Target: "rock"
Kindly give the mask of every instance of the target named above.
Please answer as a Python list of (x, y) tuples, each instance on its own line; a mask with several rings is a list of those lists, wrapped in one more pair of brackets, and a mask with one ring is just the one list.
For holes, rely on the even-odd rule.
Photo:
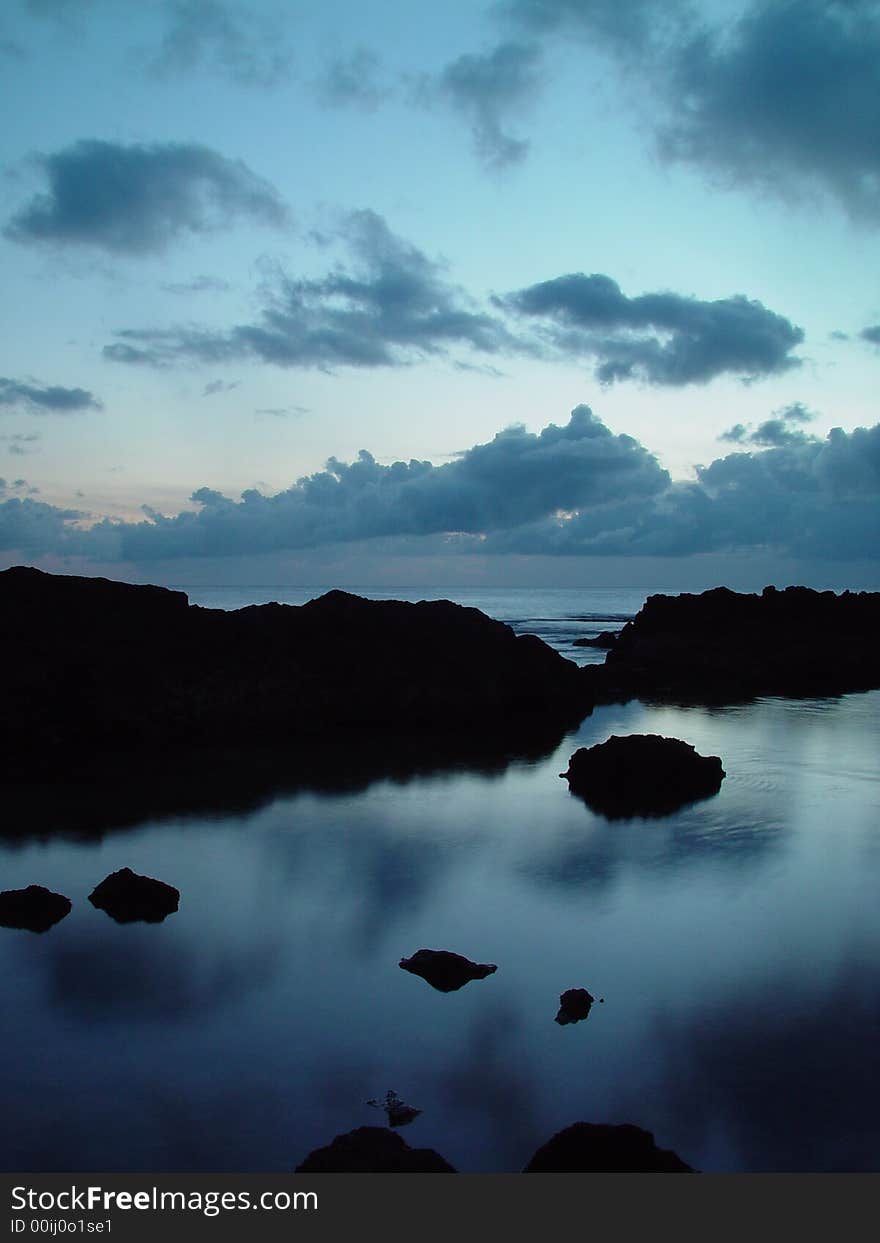
[(378, 1127), (362, 1127), (336, 1137), (329, 1145), (312, 1151), (296, 1169), (295, 1173), (357, 1173), (374, 1172), (415, 1173), (434, 1172), (455, 1173), (456, 1169), (434, 1150), (429, 1148), (411, 1149), (400, 1136), (390, 1129)]
[(577, 638), (573, 642), (573, 646), (593, 647), (611, 649), (617, 644), (618, 635), (614, 632), (602, 631), (598, 636)]
[(719, 756), (700, 756), (692, 745), (680, 740), (653, 735), (632, 735), (623, 737), (612, 735), (606, 742), (576, 751), (570, 759), (568, 772), (559, 775), (568, 780), (570, 790), (582, 798), (590, 808), (610, 818), (665, 815), (689, 803), (718, 793), (725, 774)]
[(549, 721), (570, 728), (591, 708), (580, 669), (534, 636), (516, 636), (509, 626), (449, 601), (409, 602), (369, 600), (334, 590), (300, 607), (270, 604), (229, 611), (192, 607), (182, 592), (14, 567), (0, 573), (0, 646), (17, 654), (4, 678), (4, 712), (0, 721), (0, 745), (17, 754), (67, 758), (73, 738), (84, 756), (103, 746), (136, 748), (274, 743), (338, 735), (341, 730), (460, 731), (463, 721), (483, 731), (516, 723), (522, 732), (545, 731)]
[(400, 959), (399, 966), (403, 969), (420, 976), (439, 991), (446, 992), (458, 990), (471, 980), (482, 979), (496, 971), (497, 965), (476, 963), (456, 953), (440, 950), (421, 949), (409, 958)]
[(0, 892), (0, 926), (41, 933), (46, 931), (69, 914), (73, 904), (68, 898), (38, 885), (31, 885), (23, 889)]
[(168, 915), (178, 910), (180, 894), (176, 888), (156, 879), (137, 874), (125, 867), (109, 875), (89, 895), (90, 902), (97, 908), (103, 910), (117, 922), (124, 923), (139, 921), (154, 923), (162, 922)]
[(602, 1125), (577, 1122), (556, 1134), (535, 1152), (523, 1172), (530, 1173), (564, 1172), (569, 1173), (609, 1172), (696, 1172), (671, 1151), (657, 1148), (652, 1134), (632, 1124)]
[(560, 1026), (585, 1020), (588, 1016), (595, 998), (584, 988), (575, 988), (564, 991), (560, 998), (560, 1007), (555, 1020)]
[(368, 1105), (385, 1110), (389, 1127), (397, 1127), (407, 1125), (420, 1115), (422, 1111), (407, 1104), (393, 1090), (389, 1090), (381, 1103), (376, 1100), (368, 1100)]
[(687, 703), (732, 703), (766, 695), (793, 697), (829, 696), (880, 687), (880, 593), (815, 591), (804, 587), (766, 588), (760, 595), (736, 593), (721, 587), (697, 595), (651, 596), (634, 619), (626, 624), (603, 664), (583, 671), (584, 680), (595, 702), (620, 701), (635, 697)]

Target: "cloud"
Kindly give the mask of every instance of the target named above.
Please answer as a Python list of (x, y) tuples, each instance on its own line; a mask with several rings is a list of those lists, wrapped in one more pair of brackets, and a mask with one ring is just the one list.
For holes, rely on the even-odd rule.
[(0, 407), (7, 406), (22, 408), (34, 413), (70, 413), (86, 410), (102, 410), (104, 405), (90, 392), (80, 388), (67, 388), (59, 386), (42, 387), (37, 385), (0, 377)]
[(880, 325), (875, 325), (864, 328), (859, 334), (862, 339), (872, 344), (880, 346)]
[(39, 433), (19, 433), (10, 435), (0, 435), (0, 442), (8, 443), (8, 451), (11, 456), (23, 456), (40, 451), (36, 449), (24, 447), (40, 442), (41, 438)]
[(880, 427), (832, 430), (825, 439), (810, 437), (752, 451), (733, 452), (697, 469), (694, 482), (673, 482), (651, 453), (631, 436), (613, 434), (587, 407), (580, 406), (564, 427), (551, 424), (535, 435), (516, 425), (438, 465), (418, 460), (381, 465), (364, 449), (353, 463), (330, 459), (324, 468), (272, 496), (248, 489), (237, 501), (206, 487), (191, 495), (199, 509), (168, 517), (148, 509), (143, 523), (100, 521), (85, 530), (89, 516), (15, 498), (0, 504), (0, 547), (142, 563), (175, 558), (269, 555), (292, 550), (396, 540), (395, 547), (428, 556), (455, 554), (671, 557), (750, 551), (814, 560), (876, 560), (880, 554)]
[(241, 381), (227, 382), (219, 379), (208, 383), (204, 386), (202, 396), (210, 396), (231, 391), (240, 386)]
[(159, 77), (190, 73), (202, 68), (217, 72), (237, 85), (248, 87), (273, 87), (290, 76), (292, 57), (286, 45), (281, 24), (255, 12), (253, 7), (236, 6), (215, 0), (170, 0), (164, 6), (168, 16), (168, 25), (160, 46), (150, 62), (150, 69)]
[(661, 7), (653, 0), (581, 0), (504, 0), (498, 7), (498, 12), (521, 28), (536, 35), (578, 35), (594, 42), (607, 43), (624, 52), (642, 48), (655, 41), (669, 27), (676, 31), (689, 10), (683, 0), (665, 0)]
[(331, 369), (338, 366), (372, 367), (401, 365), (416, 356), (440, 354), (460, 343), (490, 354), (509, 346), (513, 340), (496, 317), (471, 309), (469, 298), (445, 279), (442, 268), (414, 246), (392, 233), (383, 219), (369, 210), (350, 214), (339, 233), (355, 261), (350, 269), (340, 265), (320, 279), (297, 279), (280, 272), (262, 288), (264, 307), (257, 322), (237, 325), (226, 333), (195, 329), (123, 330), (116, 334), (120, 340), (104, 348), (105, 357), (120, 362), (160, 366), (187, 358), (216, 363), (251, 356), (279, 366)]
[(615, 281), (606, 275), (576, 273), (558, 277), (493, 300), (497, 306), (540, 321), (545, 340), (552, 348), (569, 357), (591, 356), (597, 359), (596, 377), (605, 384), (624, 379), (641, 379), (651, 383), (675, 386), (707, 382), (726, 372), (747, 379), (784, 372), (801, 364), (790, 352), (803, 340), (803, 331), (758, 302), (739, 295), (711, 302), (668, 292), (650, 293), (628, 299)]
[(284, 226), (289, 215), (274, 188), (239, 161), (231, 160), (201, 145), (179, 143), (123, 145), (96, 140), (81, 140), (72, 146), (38, 159), (49, 179), (49, 193), (35, 196), (7, 225), (5, 235), (19, 242), (42, 242), (87, 245), (118, 254), (141, 255), (161, 252), (182, 235), (204, 233), (228, 226), (240, 216), (275, 227)]
[(705, 28), (683, 44), (666, 68), (665, 92), (674, 116), (660, 127), (661, 148), (668, 158), (696, 164), (743, 183), (753, 183), (790, 197), (791, 191), (822, 191), (837, 199), (855, 217), (875, 223), (880, 220), (880, 20), (875, 0), (788, 0), (784, 3), (753, 3), (731, 28)]
[(359, 47), (347, 56), (334, 59), (326, 67), (323, 74), (315, 84), (319, 99), (328, 106), (335, 107), (353, 106), (364, 110), (373, 111), (389, 98), (393, 92), (389, 86), (381, 84), (381, 61), (376, 53), (365, 47)]
[(159, 286), (163, 291), (175, 294), (185, 295), (194, 293), (211, 292), (227, 292), (230, 288), (229, 282), (215, 276), (207, 275), (200, 275), (189, 282), (177, 283), (163, 283)]
[(790, 424), (804, 424), (813, 420), (816, 416), (800, 402), (796, 402), (776, 412), (773, 417), (763, 422), (755, 430), (749, 425), (738, 423), (720, 436), (721, 440), (739, 444), (751, 444), (763, 447), (779, 447), (783, 445), (803, 444), (818, 439)]
[(487, 54), (465, 54), (448, 64), (437, 78), (435, 89), (469, 120), (476, 150), (480, 158), (490, 167), (498, 169), (520, 162), (526, 157), (529, 146), (527, 141), (514, 137), (503, 127), (507, 112), (533, 100), (542, 82), (539, 67), (541, 52), (536, 44), (506, 42), (500, 44)]

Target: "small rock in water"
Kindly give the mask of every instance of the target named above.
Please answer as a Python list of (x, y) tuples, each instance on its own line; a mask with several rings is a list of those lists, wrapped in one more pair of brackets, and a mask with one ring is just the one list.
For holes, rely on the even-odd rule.
[(555, 1021), (561, 1025), (579, 1022), (587, 1018), (595, 998), (586, 989), (580, 988), (566, 990), (560, 997), (560, 1006)]
[(31, 885), (24, 889), (4, 891), (0, 894), (0, 926), (31, 931), (37, 933), (45, 932), (68, 914), (72, 907), (71, 901), (63, 895), (53, 892), (40, 885)]
[(568, 771), (559, 775), (568, 780), (571, 792), (581, 797), (590, 808), (609, 818), (665, 815), (697, 800), (717, 794), (725, 776), (720, 757), (699, 755), (693, 746), (681, 740), (654, 735), (611, 736), (607, 741), (588, 748), (581, 748), (571, 756)]
[(109, 875), (89, 894), (89, 899), (96, 908), (103, 910), (117, 922), (122, 923), (138, 921), (157, 923), (178, 910), (180, 894), (176, 888), (156, 879), (137, 874), (125, 867)]
[(484, 978), (497, 970), (496, 964), (477, 963), (455, 953), (441, 950), (420, 949), (409, 958), (400, 959), (399, 967), (420, 976), (439, 991), (446, 992), (458, 990), (471, 980)]
[(389, 1127), (398, 1127), (406, 1125), (413, 1121), (422, 1111), (407, 1104), (393, 1090), (389, 1090), (382, 1102), (373, 1099), (366, 1101), (368, 1105), (385, 1110)]

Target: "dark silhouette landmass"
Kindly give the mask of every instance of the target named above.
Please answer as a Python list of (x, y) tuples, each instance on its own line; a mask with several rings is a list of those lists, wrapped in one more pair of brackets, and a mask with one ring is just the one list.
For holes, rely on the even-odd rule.
[(880, 593), (818, 591), (794, 585), (783, 590), (767, 586), (760, 595), (736, 593), (722, 586), (698, 595), (650, 596), (636, 617), (624, 627), (603, 664), (582, 670), (594, 703), (640, 698), (699, 703), (743, 702), (757, 696), (814, 697), (880, 688)]
[(560, 995), (560, 1005), (555, 1020), (559, 1025), (566, 1025), (585, 1020), (589, 1014), (595, 999), (585, 988), (575, 988), (567, 990)]
[(178, 910), (180, 894), (176, 888), (159, 880), (134, 873), (131, 869), (124, 867), (105, 878), (89, 895), (89, 900), (95, 907), (104, 911), (119, 924), (139, 921), (157, 923)]
[(597, 636), (591, 637), (583, 637), (573, 640), (573, 646), (588, 647), (593, 647), (611, 649), (617, 645), (618, 634), (614, 632), (602, 631)]
[(366, 1126), (338, 1136), (327, 1146), (314, 1150), (295, 1169), (295, 1173), (366, 1173), (389, 1172), (395, 1173), (456, 1172), (455, 1168), (431, 1148), (413, 1149), (395, 1132), (387, 1128)]
[(52, 575), (17, 566), (0, 573), (0, 639), (8, 656), (4, 680), (5, 708), (0, 738), (7, 750), (61, 754), (98, 743), (120, 747), (308, 738), (342, 728), (453, 729), (522, 721), (526, 731), (541, 720), (572, 725), (590, 709), (586, 690), (576, 667), (534, 636), (516, 636), (508, 626), (450, 601), (419, 602), (373, 601), (335, 590), (298, 607), (270, 603), (229, 612), (190, 606), (185, 593), (94, 578)]
[(72, 902), (66, 897), (41, 886), (33, 884), (23, 889), (3, 891), (0, 895), (0, 926), (43, 933), (67, 916), (72, 908)]
[(651, 1133), (631, 1124), (605, 1125), (576, 1122), (556, 1134), (536, 1151), (524, 1169), (523, 1173), (652, 1172), (696, 1172), (671, 1151), (658, 1148)]
[(613, 735), (606, 741), (588, 748), (580, 748), (570, 758), (568, 771), (559, 775), (568, 780), (571, 792), (582, 798), (591, 809), (609, 818), (665, 815), (699, 799), (710, 797), (718, 792), (725, 775), (719, 756), (700, 756), (693, 746), (681, 740), (648, 734), (626, 736)]
[(456, 991), (472, 980), (483, 979), (497, 971), (496, 964), (476, 963), (459, 954), (443, 950), (420, 949), (409, 958), (400, 959), (399, 967), (424, 979), (434, 988), (442, 992)]

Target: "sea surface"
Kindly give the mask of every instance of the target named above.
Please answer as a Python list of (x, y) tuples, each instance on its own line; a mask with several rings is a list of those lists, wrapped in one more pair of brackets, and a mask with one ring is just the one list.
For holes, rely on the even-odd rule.
[[(539, 1144), (575, 1120), (637, 1123), (693, 1166), (706, 1171), (859, 1171), (880, 1169), (880, 691), (828, 699), (764, 699), (731, 708), (686, 708), (632, 703), (599, 708), (544, 753), (467, 761), (427, 753), (393, 764), (348, 738), (330, 738), (320, 780), (292, 786), (228, 758), (197, 798), (155, 797), (168, 783), (162, 770), (124, 787), (109, 757), (77, 785), (60, 784), (51, 816), (41, 789), (18, 790), (0, 827), (0, 889), (41, 883), (72, 898), (72, 914), (44, 935), (0, 928), (0, 1100), (0, 1168), (9, 1171), (286, 1171), (342, 1131), (385, 1122), (374, 1101), (390, 1090), (422, 1112), (400, 1132), (411, 1146), (435, 1148), (461, 1171), (519, 1171)], [(636, 731), (672, 735), (722, 759), (727, 776), (718, 795), (663, 818), (610, 821), (588, 810), (559, 777), (575, 748)], [(541, 637), (578, 662), (605, 658), (600, 649), (572, 647), (574, 638), (620, 628), (649, 594), (639, 590), (452, 591), (362, 592), (384, 598), (452, 598)], [(116, 924), (86, 900), (102, 877), (125, 865), (179, 887), (180, 910), (160, 924)], [(449, 949), (498, 966), (497, 973), (445, 995), (397, 965), (420, 947)], [(190, 589), (192, 603), (229, 609), (272, 599), (298, 604), (321, 589)], [(554, 1021), (562, 991), (578, 986), (598, 998), (587, 1020), (563, 1027)]]

